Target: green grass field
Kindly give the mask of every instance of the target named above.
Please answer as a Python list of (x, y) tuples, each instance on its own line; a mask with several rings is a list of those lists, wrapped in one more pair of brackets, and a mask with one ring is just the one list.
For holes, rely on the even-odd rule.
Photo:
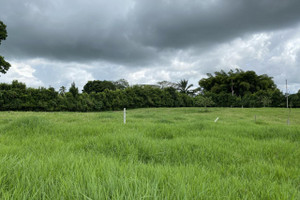
[[(123, 112), (79, 113), (70, 113), (0, 112), (0, 199), (158, 199), (300, 199), (300, 109), (292, 109), (289, 127), (287, 124), (288, 110), (280, 108), (243, 109), (239, 108), (211, 108), (206, 112), (200, 108), (158, 108), (154, 109), (139, 109), (127, 111), (127, 124), (123, 125)], [(218, 123), (213, 121), (219, 116)]]

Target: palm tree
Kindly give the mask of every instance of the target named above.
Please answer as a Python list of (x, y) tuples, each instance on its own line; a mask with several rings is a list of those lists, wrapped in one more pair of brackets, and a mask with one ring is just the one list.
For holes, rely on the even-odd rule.
[(194, 85), (192, 84), (188, 85), (188, 80), (182, 79), (184, 80), (179, 80), (181, 81), (177, 83), (178, 90), (182, 93), (188, 94), (192, 94), (195, 92), (189, 89)]
[(59, 94), (63, 96), (65, 95), (66, 91), (66, 87), (65, 86), (61, 86), (59, 90)]

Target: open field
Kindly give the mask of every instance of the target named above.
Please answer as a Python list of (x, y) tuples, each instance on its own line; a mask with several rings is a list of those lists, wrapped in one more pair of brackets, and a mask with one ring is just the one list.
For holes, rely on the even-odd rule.
[[(288, 109), (278, 108), (241, 109), (237, 108), (210, 108), (208, 113), (198, 108), (158, 108), (129, 110), (127, 114), (127, 125), (123, 124), (123, 112), (79, 113), (45, 113), (23, 112), (0, 112), (0, 199), (273, 199), (300, 199), (300, 109), (291, 109), (290, 126), (287, 126)], [(218, 122), (214, 123), (216, 117), (220, 117)], [(254, 121), (255, 114), (258, 118)]]

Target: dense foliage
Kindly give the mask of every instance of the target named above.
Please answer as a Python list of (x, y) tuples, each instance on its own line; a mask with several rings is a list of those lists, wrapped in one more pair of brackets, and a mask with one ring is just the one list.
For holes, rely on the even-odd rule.
[(83, 89), (83, 92), (89, 93), (93, 92), (97, 93), (100, 92), (104, 92), (105, 89), (112, 90), (116, 90), (116, 88), (114, 84), (110, 81), (105, 81), (107, 80), (102, 81), (98, 80), (93, 80), (95, 81), (88, 81), (87, 85), (86, 83)]
[(298, 107), (299, 109), (300, 105), (300, 89), (297, 94), (293, 94), (289, 96), (289, 103), (290, 107)]
[(199, 81), (200, 88), (203, 94), (208, 97), (211, 97), (217, 106), (227, 107), (228, 106), (234, 106), (255, 107), (268, 106), (277, 107), (284, 106), (285, 102), (285, 98), (281, 91), (277, 88), (272, 78), (265, 74), (261, 75), (257, 75), (254, 71), (244, 71), (237, 69), (235, 71), (231, 70), (227, 73), (223, 71), (215, 72), (214, 75), (208, 74), (208, 78), (204, 78)]
[(78, 89), (74, 82), (66, 93), (65, 88), (61, 88), (58, 93), (53, 87), (45, 88), (41, 87), (37, 89), (33, 88), (27, 88), (25, 84), (17, 81), (13, 81), (12, 84), (8, 84), (4, 83), (0, 84), (0, 110), (14, 110), (37, 111), (92, 111), (115, 110), (119, 110), (125, 108), (160, 107), (188, 107), (193, 106), (193, 97), (178, 92), (173, 88), (169, 88), (161, 89), (148, 86), (134, 86), (121, 90), (120, 89), (112, 90), (105, 89), (104, 91), (100, 92), (79, 93)]
[[(23, 83), (14, 80), (11, 84), (4, 83), (0, 84), (0, 110), (48, 111), (90, 111), (119, 110), (125, 108), (164, 107), (183, 107), (198, 106), (209, 107), (213, 106), (220, 107), (282, 107), (286, 106), (286, 99), (282, 92), (277, 89), (271, 77), (264, 75), (257, 76), (255, 72), (238, 70), (226, 73), (222, 71), (215, 73), (215, 76), (210, 75), (205, 79), (199, 80), (200, 92), (197, 96), (193, 93), (198, 90), (191, 90), (187, 80), (181, 80), (181, 87), (177, 84), (173, 84), (165, 81), (161, 82), (161, 86), (140, 85), (130, 86), (126, 80), (122, 79), (114, 82), (110, 81), (90, 81), (85, 85), (82, 94), (73, 82), (68, 90), (63, 85), (57, 92), (53, 87), (46, 88), (42, 87), (38, 88), (29, 88)], [(289, 97), (289, 107), (300, 107), (300, 92)]]
[[(10, 64), (6, 61), (5, 61), (4, 57), (0, 55), (0, 73), (6, 73), (9, 68), (10, 68)], [(6, 26), (1, 20), (0, 22), (0, 44), (1, 46), (1, 41), (6, 39), (7, 35)]]
[(253, 71), (247, 71), (245, 72), (236, 68), (236, 71), (231, 70), (227, 73), (222, 70), (219, 72), (215, 72), (215, 77), (211, 74), (207, 74), (209, 78), (204, 78), (199, 81), (199, 85), (203, 88), (203, 92), (204, 91), (212, 92), (217, 94), (222, 93), (230, 93), (233, 95), (240, 96), (242, 97), (248, 94), (252, 94), (261, 91), (275, 90), (276, 86), (273, 81), (272, 78), (264, 74), (259, 76)]

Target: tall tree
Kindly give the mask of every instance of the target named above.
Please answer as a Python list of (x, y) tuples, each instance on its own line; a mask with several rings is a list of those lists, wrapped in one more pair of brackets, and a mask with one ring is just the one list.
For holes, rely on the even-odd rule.
[(66, 87), (65, 86), (61, 86), (59, 90), (59, 94), (63, 96), (65, 95), (66, 91)]
[(180, 83), (179, 81), (177, 85), (178, 89), (181, 93), (188, 94), (193, 94), (193, 91), (189, 89), (194, 86), (192, 85), (194, 84), (190, 84), (189, 86), (188, 81), (188, 80), (183, 79), (182, 81), (181, 79)]
[(79, 94), (78, 86), (77, 88), (74, 81), (71, 85), (70, 89), (69, 87), (69, 92), (71, 93), (73, 97), (77, 97)]
[(200, 86), (204, 92), (211, 92), (216, 94), (225, 93), (231, 93), (231, 95), (241, 96), (242, 97), (247, 94), (252, 94), (261, 90), (265, 91), (270, 89), (275, 91), (276, 87), (272, 79), (273, 78), (264, 74), (259, 76), (253, 71), (248, 71), (244, 72), (243, 70), (237, 69), (235, 71), (231, 70), (227, 73), (222, 70), (221, 72), (214, 72), (215, 76), (208, 74), (208, 78), (204, 78), (199, 81)]
[(111, 90), (116, 90), (116, 87), (113, 82), (104, 80), (105, 81), (95, 80), (93, 81), (89, 81), (84, 85), (83, 92), (87, 93), (96, 92), (94, 93), (102, 92), (106, 89)]
[[(6, 61), (5, 61), (4, 57), (0, 55), (0, 72), (4, 74), (5, 73), (7, 72), (11, 65)], [(6, 39), (7, 35), (6, 26), (1, 20), (0, 22), (0, 44), (1, 46), (1, 41)]]
[(113, 83), (116, 89), (121, 89), (121, 90), (126, 88), (129, 87), (129, 84), (127, 80), (124, 79), (120, 79), (114, 82)]

